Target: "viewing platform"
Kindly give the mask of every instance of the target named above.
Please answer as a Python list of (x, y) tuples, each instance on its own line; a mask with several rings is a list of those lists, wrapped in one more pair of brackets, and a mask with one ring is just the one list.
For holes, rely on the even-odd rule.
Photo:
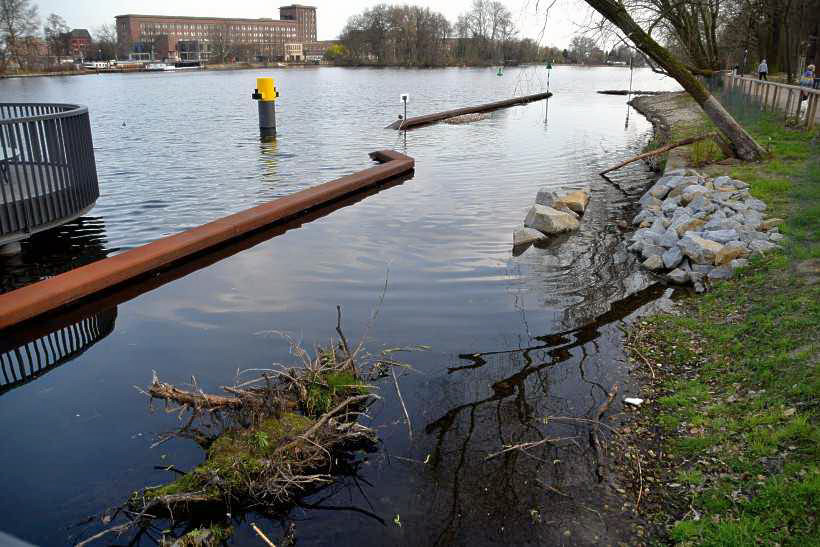
[(93, 207), (99, 195), (99, 190), (88, 109), (82, 106), (66, 104), (26, 103), (0, 103), (0, 254), (13, 254), (19, 250), (19, 242), (34, 234), (69, 222), (83, 215)]

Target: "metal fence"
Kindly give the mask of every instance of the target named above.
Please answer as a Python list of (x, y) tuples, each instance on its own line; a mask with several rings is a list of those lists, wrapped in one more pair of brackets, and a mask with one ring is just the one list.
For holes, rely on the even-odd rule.
[(814, 128), (820, 115), (818, 108), (820, 104), (820, 90), (801, 86), (797, 86), (739, 76), (731, 73), (724, 73), (721, 78), (725, 90), (736, 96), (743, 96), (747, 102), (752, 103), (763, 112), (780, 112), (784, 120), (791, 120), (797, 125), (810, 129)]
[(83, 106), (64, 104), (0, 103), (0, 245), (26, 238), (31, 234), (68, 222), (88, 211), (99, 197), (99, 190), (88, 109)]

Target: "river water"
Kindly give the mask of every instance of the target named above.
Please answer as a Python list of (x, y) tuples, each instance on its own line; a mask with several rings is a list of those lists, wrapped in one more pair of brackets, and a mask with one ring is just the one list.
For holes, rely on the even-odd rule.
[[(625, 251), (617, 222), (632, 214), (636, 195), (653, 177), (640, 163), (618, 171), (609, 183), (594, 173), (637, 153), (651, 135), (651, 126), (620, 97), (595, 94), (596, 90), (628, 87), (629, 69), (555, 67), (550, 76), (552, 99), (493, 113), (490, 118), (467, 125), (440, 124), (400, 134), (383, 128), (400, 114), (400, 93), (410, 93), (409, 116), (544, 91), (548, 73), (543, 67), (509, 68), (501, 78), (489, 69), (399, 70), (321, 69), (37, 78), (0, 81), (1, 100), (76, 102), (90, 107), (101, 194), (89, 216), (25, 243), (22, 255), (0, 263), (3, 291), (369, 166), (368, 151), (392, 147), (417, 159), (413, 177), (305, 223), (275, 230), (153, 283), (111, 303), (105, 302), (26, 332), (0, 332), (0, 462), (0, 530), (41, 545), (61, 545), (100, 529), (80, 522), (122, 501), (134, 490), (174, 478), (154, 466), (194, 467), (203, 456), (194, 443), (178, 439), (151, 449), (156, 435), (177, 425), (176, 416), (147, 412), (145, 399), (133, 386), (147, 386), (155, 369), (165, 382), (186, 383), (193, 374), (206, 391), (233, 381), (237, 370), (295, 362), (284, 340), (265, 331), (286, 330), (310, 347), (334, 335), (337, 304), (342, 308), (348, 338), (366, 336), (368, 349), (422, 344), (432, 349), (403, 356), (414, 368), (399, 378), (414, 434), (411, 441), (392, 381), (379, 386), (384, 400), (371, 408), (369, 421), (382, 439), (378, 452), (360, 457), (359, 472), (312, 496), (277, 521), (250, 515), (276, 538), (291, 519), (301, 545), (595, 543), (625, 532), (584, 508), (600, 498), (584, 426), (553, 424), (546, 416), (587, 416), (628, 373), (620, 357), (620, 322), (659, 296)], [(590, 183), (593, 196), (579, 232), (514, 257), (510, 241), (540, 187), (565, 188)], [(273, 143), (259, 143), (255, 104), (250, 98), (256, 76), (271, 76), (277, 81), (279, 138)], [(59, 365), (22, 378), (13, 375), (9, 355), (68, 337)], [(517, 452), (486, 460), (505, 446), (549, 436), (573, 437), (527, 455)], [(678, 86), (646, 70), (636, 70), (634, 88), (670, 91)], [(236, 544), (256, 541), (243, 520), (237, 523)], [(378, 306), (378, 319), (365, 328)]]

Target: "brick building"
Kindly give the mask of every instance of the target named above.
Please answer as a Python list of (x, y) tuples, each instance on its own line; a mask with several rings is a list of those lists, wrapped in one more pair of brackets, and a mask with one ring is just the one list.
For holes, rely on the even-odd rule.
[(294, 4), (292, 5), (280, 7), (280, 19), (288, 21), (292, 21), (296, 23), (297, 41), (303, 43), (317, 41), (317, 30), (316, 7)]
[(78, 58), (86, 57), (89, 49), (92, 43), (91, 35), (87, 29), (74, 29), (64, 35), (63, 37), (68, 47), (68, 55)]
[(267, 18), (253, 19), (139, 15), (132, 14), (116, 16), (116, 24), (118, 43), (118, 54), (122, 59), (157, 60), (219, 61), (226, 60), (280, 60), (286, 58), (285, 44), (304, 43), (304, 37), (311, 37), (315, 42), (316, 30), (316, 8), (308, 6), (295, 5), (280, 8), (281, 20)]

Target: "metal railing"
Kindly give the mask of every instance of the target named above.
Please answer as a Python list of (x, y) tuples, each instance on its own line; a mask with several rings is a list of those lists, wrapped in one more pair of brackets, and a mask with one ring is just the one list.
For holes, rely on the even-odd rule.
[[(740, 76), (727, 72), (724, 76), (724, 84), (728, 90), (741, 93), (760, 104), (761, 111), (773, 111), (778, 110), (783, 112), (784, 120), (795, 118), (798, 124), (810, 129), (815, 127), (818, 115), (818, 104), (820, 104), (820, 90), (802, 86), (797, 86)], [(801, 96), (807, 96), (806, 100), (801, 100)]]
[(91, 208), (99, 196), (99, 190), (88, 109), (82, 106), (66, 104), (0, 103), (0, 245), (26, 238), (31, 234), (62, 224), (80, 216)]

